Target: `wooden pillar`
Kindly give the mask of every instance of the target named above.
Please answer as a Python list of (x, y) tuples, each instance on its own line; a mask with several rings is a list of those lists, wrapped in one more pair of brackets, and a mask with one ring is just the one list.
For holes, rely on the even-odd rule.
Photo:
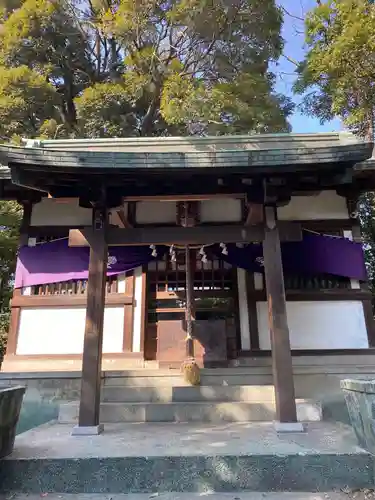
[(280, 238), (276, 218), (276, 209), (272, 206), (265, 206), (265, 238), (263, 244), (264, 267), (265, 273), (272, 352), (273, 375), (276, 403), (276, 430), (281, 431), (303, 431), (302, 425), (297, 423), (294, 383), (293, 372), (286, 307), (286, 303), (280, 243)]
[(188, 246), (186, 246), (185, 251), (186, 279), (186, 306), (185, 310), (186, 326), (186, 355), (187, 359), (194, 359), (194, 351), (193, 328), (194, 315), (193, 293), (194, 281), (192, 271), (192, 262), (190, 250)]
[(74, 428), (73, 435), (83, 435), (100, 434), (102, 427), (99, 422), (100, 410), (101, 370), (104, 313), (105, 303), (105, 293), (108, 250), (106, 241), (107, 213), (106, 209), (93, 209), (93, 232), (90, 241), (90, 254), (87, 290), (87, 304), (82, 367), (82, 379), (78, 426)]

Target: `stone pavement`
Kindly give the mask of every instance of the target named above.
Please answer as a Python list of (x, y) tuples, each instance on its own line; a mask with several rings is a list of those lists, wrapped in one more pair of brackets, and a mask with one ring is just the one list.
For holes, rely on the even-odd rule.
[[(200, 494), (184, 493), (139, 494), (117, 495), (89, 494), (79, 494), (75, 495), (63, 494), (49, 494), (35, 495), (19, 494), (4, 496), (0, 495), (0, 500), (39, 500), (44, 497), (47, 500), (349, 500), (354, 497), (342, 492), (336, 493), (332, 492), (326, 493), (311, 493), (307, 492), (293, 493), (248, 493), (241, 492), (228, 494), (212, 493), (204, 493)], [(361, 500), (366, 498), (362, 495), (361, 497), (355, 496), (356, 500)]]
[(15, 460), (34, 459), (122, 457), (172, 457), (235, 455), (272, 455), (341, 454), (360, 455), (365, 452), (358, 446), (351, 427), (340, 424), (324, 422), (312, 422), (307, 425), (307, 433), (296, 433), (276, 434), (272, 423), (263, 422), (253, 423), (201, 424), (166, 423), (144, 424), (106, 424), (104, 433), (98, 436), (71, 436), (73, 426), (66, 424), (46, 424), (17, 436), (14, 451), (10, 458)]
[[(98, 494), (97, 500), (120, 499), (117, 493), (138, 493), (146, 496), (123, 497), (124, 500), (148, 500), (157, 491), (161, 500), (190, 500), (200, 498), (219, 500), (248, 500), (264, 498), (255, 495), (242, 498), (238, 492), (335, 491), (345, 488), (372, 488), (374, 484), (374, 457), (358, 446), (352, 430), (349, 426), (324, 422), (309, 423), (305, 433), (277, 434), (272, 423), (182, 424), (117, 424), (107, 425), (103, 434), (98, 436), (71, 436), (72, 426), (50, 423), (17, 436), (14, 452), (0, 464), (0, 491), (9, 495), (27, 492), (41, 496), (45, 491), (51, 499), (52, 493), (79, 495), (83, 493)], [(308, 500), (341, 499), (340, 497), (314, 495)], [(209, 496), (211, 492), (232, 494), (228, 497)], [(184, 497), (179, 493), (174, 494), (169, 492), (181, 492), (189, 494)], [(289, 498), (303, 500), (298, 496)]]

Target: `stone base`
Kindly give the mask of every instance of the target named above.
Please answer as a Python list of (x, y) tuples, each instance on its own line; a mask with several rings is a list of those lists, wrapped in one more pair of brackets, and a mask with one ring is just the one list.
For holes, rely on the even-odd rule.
[(341, 381), (341, 386), (344, 392), (347, 407), (350, 418), (351, 424), (355, 432), (359, 445), (373, 454), (375, 453), (375, 380), (346, 379)]
[(294, 433), (305, 432), (305, 427), (303, 423), (299, 422), (283, 422), (275, 421), (274, 423), (274, 427), (277, 433)]
[(104, 430), (104, 424), (100, 424), (96, 426), (75, 426), (72, 431), (72, 436), (88, 436), (97, 435), (101, 434)]
[(13, 450), (16, 432), (16, 427), (18, 422), (23, 399), (26, 387), (20, 386), (16, 386), (14, 387), (0, 388), (0, 458), (3, 458), (11, 454)]

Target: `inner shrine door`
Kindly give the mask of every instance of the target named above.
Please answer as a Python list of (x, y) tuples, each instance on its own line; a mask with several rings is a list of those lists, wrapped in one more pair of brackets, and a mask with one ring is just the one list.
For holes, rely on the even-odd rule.
[[(236, 270), (216, 256), (208, 256), (203, 260), (198, 248), (191, 251), (192, 280), (194, 284), (194, 348), (196, 361), (202, 366), (226, 365), (227, 359), (236, 357), (239, 344), (238, 298)], [(161, 366), (178, 367), (186, 357), (186, 326), (185, 315), (186, 293), (185, 249), (175, 249), (172, 255), (168, 254), (162, 259), (149, 263), (147, 279), (147, 324), (145, 340), (145, 359), (156, 359)]]

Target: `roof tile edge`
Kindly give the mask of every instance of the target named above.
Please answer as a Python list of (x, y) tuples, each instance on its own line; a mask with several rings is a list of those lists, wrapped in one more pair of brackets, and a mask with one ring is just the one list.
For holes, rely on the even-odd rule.
[(74, 151), (83, 151), (87, 150), (100, 151), (130, 151), (154, 152), (177, 151), (182, 152), (225, 149), (229, 150), (242, 149), (287, 149), (317, 147), (329, 147), (368, 142), (348, 132), (332, 132), (328, 133), (293, 134), (273, 134), (216, 136), (198, 137), (127, 138), (50, 140), (37, 140), (23, 139), (25, 147), (40, 148), (55, 150)]

